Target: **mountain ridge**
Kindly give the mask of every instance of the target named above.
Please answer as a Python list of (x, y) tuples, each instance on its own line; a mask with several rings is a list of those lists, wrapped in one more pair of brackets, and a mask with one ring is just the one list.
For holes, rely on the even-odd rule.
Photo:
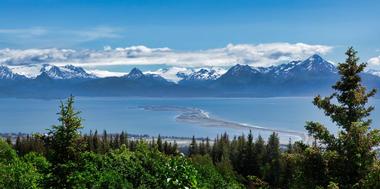
[[(211, 68), (203, 68), (195, 70), (188, 74), (184, 74), (177, 73), (178, 77), (182, 78), (178, 83), (174, 82), (167, 79), (158, 74), (152, 73), (145, 73), (138, 68), (134, 68), (126, 75), (119, 77), (110, 77), (100, 78), (86, 72), (83, 68), (70, 65), (61, 66), (47, 65), (43, 65), (38, 76), (34, 78), (29, 78), (12, 72), (12, 70), (5, 66), (0, 66), (0, 86), (4, 86), (0, 91), (0, 97), (5, 96), (19, 97), (17, 96), (36, 97), (47, 96), (51, 97), (64, 96), (68, 94), (72, 94), (82, 96), (144, 96), (167, 97), (200, 97), (204, 96), (225, 97), (259, 97), (282, 96), (295, 96), (314, 95), (318, 93), (326, 93), (332, 90), (330, 87), (338, 78), (337, 70), (335, 66), (318, 55), (313, 55), (302, 61), (294, 61), (276, 66), (264, 67), (254, 67), (247, 65), (238, 64), (230, 68), (223, 74), (216, 70)], [(380, 84), (380, 77), (372, 75), (368, 73), (363, 73), (363, 81), (368, 84), (370, 88), (379, 88)], [(16, 82), (19, 80), (23, 80), (23, 82)]]

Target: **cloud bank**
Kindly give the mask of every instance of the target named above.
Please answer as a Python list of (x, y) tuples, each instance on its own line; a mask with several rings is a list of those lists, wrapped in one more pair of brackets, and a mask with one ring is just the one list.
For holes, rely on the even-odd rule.
[(326, 54), (332, 50), (332, 46), (320, 45), (313, 45), (302, 43), (269, 43), (265, 44), (230, 44), (225, 47), (195, 51), (178, 51), (167, 48), (151, 48), (144, 46), (134, 46), (122, 48), (116, 48), (106, 47), (102, 50), (86, 50), (64, 49), (51, 48), (47, 49), (0, 49), (0, 64), (11, 65), (21, 65), (42, 64), (46, 63), (58, 65), (72, 64), (77, 66), (90, 67), (97, 67), (115, 65), (157, 65), (161, 64), (170, 66), (185, 67), (204, 67), (202, 66), (212, 67), (231, 66), (237, 64), (248, 64), (254, 66), (269, 66), (279, 64), (293, 60), (302, 59), (314, 54)]

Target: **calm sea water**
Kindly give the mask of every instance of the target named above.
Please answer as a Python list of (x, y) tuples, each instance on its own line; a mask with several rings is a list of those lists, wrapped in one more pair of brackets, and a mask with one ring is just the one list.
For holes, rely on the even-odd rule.
[[(159, 134), (167, 136), (194, 136), (204, 137), (208, 136), (213, 137), (225, 131), (234, 134), (240, 134), (247, 131), (237, 129), (204, 127), (200, 125), (176, 122), (175, 117), (180, 113), (167, 111), (147, 111), (135, 107), (148, 105), (167, 106), (192, 107), (201, 109), (207, 112), (213, 118), (271, 128), (296, 131), (304, 131), (305, 121), (319, 121), (327, 125), (331, 130), (335, 131), (338, 129), (324, 116), (322, 111), (313, 106), (312, 102), (312, 97), (306, 97), (302, 98), (230, 98), (226, 99), (220, 98), (189, 98), (185, 99), (181, 98), (77, 98), (75, 106), (78, 110), (83, 111), (81, 115), (84, 119), (85, 132), (96, 129), (100, 131), (105, 130), (112, 132), (119, 132), (124, 131), (135, 134), (146, 134), (155, 136)], [(39, 132), (43, 132), (53, 124), (58, 124), (56, 112), (58, 111), (59, 104), (59, 100), (21, 99), (11, 99), (0, 99), (0, 132), (22, 132), (26, 133)], [(376, 109), (372, 115), (374, 127), (380, 129), (380, 111)], [(380, 109), (380, 100), (372, 100), (371, 103)]]

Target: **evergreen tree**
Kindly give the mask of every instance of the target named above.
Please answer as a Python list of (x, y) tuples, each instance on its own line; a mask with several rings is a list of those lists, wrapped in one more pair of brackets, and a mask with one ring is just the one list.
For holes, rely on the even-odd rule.
[(198, 154), (199, 152), (198, 146), (194, 135), (192, 138), (192, 142), (190, 143), (189, 150), (189, 156), (192, 156)]
[(74, 97), (70, 96), (65, 103), (61, 102), (60, 111), (58, 114), (59, 116), (60, 125), (55, 125), (49, 130), (48, 135), (42, 137), (44, 140), (48, 150), (48, 158), (51, 163), (52, 161), (54, 179), (51, 183), (53, 188), (71, 188), (67, 184), (67, 179), (70, 174), (73, 170), (71, 170), (69, 164), (78, 159), (80, 153), (83, 149), (83, 145), (80, 140), (80, 135), (79, 130), (83, 128), (81, 123), (82, 119), (78, 116), (80, 112), (74, 110)]
[(127, 136), (127, 132), (126, 134), (123, 130), (119, 137), (119, 139), (120, 145), (124, 144), (127, 145), (128, 137)]
[(351, 188), (367, 175), (373, 164), (375, 159), (375, 154), (372, 149), (375, 146), (379, 145), (380, 139), (379, 130), (370, 130), (371, 121), (368, 117), (374, 108), (366, 105), (370, 96), (374, 96), (376, 91), (372, 90), (367, 93), (365, 88), (361, 83), (361, 78), (359, 74), (367, 67), (365, 63), (358, 64), (359, 58), (356, 56), (357, 52), (351, 47), (346, 52), (347, 57), (346, 62), (338, 64), (340, 79), (333, 87), (335, 91), (332, 95), (323, 98), (318, 95), (313, 102), (318, 108), (323, 109), (325, 114), (331, 118), (331, 120), (339, 126), (340, 130), (337, 136), (333, 135), (322, 124), (315, 122), (308, 122), (305, 128), (307, 129), (310, 135), (317, 139), (319, 143), (323, 144), (326, 154), (330, 154), (329, 165), (328, 169), (330, 170), (329, 177), (336, 180), (341, 188)]
[(158, 135), (157, 142), (157, 146), (158, 150), (162, 152), (163, 150), (163, 145), (162, 140), (160, 135)]
[(14, 147), (16, 151), (20, 156), (21, 153), (21, 149), (22, 151), (21, 147), (22, 147), (20, 135), (18, 135), (16, 139), (15, 146)]
[(289, 138), (289, 140), (286, 150), (287, 153), (292, 153), (293, 151), (293, 147), (291, 138)]
[(210, 140), (207, 136), (206, 140), (205, 149), (207, 154), (211, 152), (210, 141), (208, 140)]
[(281, 172), (281, 159), (280, 161), (281, 155), (278, 134), (273, 132), (269, 137), (268, 142), (266, 149), (266, 163), (265, 180), (273, 186), (277, 188), (280, 184)]
[(100, 152), (100, 145), (99, 138), (97, 130), (95, 130), (92, 140), (93, 146), (95, 152)]
[(205, 155), (206, 154), (206, 150), (204, 141), (203, 139), (199, 145), (199, 154), (201, 155)]
[(93, 140), (93, 136), (94, 138), (92, 131), (90, 131), (90, 133), (88, 137), (87, 138), (87, 145), (89, 146), (87, 146), (90, 152), (91, 151), (95, 151)]
[(260, 166), (256, 164), (256, 157), (254, 145), (253, 136), (253, 135), (250, 129), (249, 135), (248, 133), (247, 141), (245, 149), (246, 151), (246, 155), (244, 163), (244, 167), (246, 171), (246, 175), (257, 175), (258, 171), (258, 166)]
[(109, 151), (110, 149), (110, 142), (108, 134), (106, 130), (103, 131), (102, 140), (102, 152), (105, 153)]
[(257, 175), (261, 178), (263, 178), (263, 172), (262, 168), (265, 162), (264, 161), (264, 157), (266, 152), (264, 139), (263, 139), (261, 135), (259, 135), (258, 138), (255, 143), (255, 151), (254, 153), (256, 156), (255, 162), (257, 166), (257, 171), (256, 169)]

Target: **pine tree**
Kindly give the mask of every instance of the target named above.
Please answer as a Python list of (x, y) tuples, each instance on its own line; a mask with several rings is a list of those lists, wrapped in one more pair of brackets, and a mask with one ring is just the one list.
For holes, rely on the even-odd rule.
[(203, 139), (199, 145), (199, 154), (201, 155), (205, 155), (206, 153), (206, 149), (204, 140)]
[(199, 152), (198, 146), (194, 135), (192, 138), (192, 142), (190, 143), (189, 150), (189, 156), (197, 155)]
[(253, 136), (251, 129), (248, 135), (245, 149), (246, 151), (246, 156), (244, 166), (246, 170), (247, 174), (245, 175), (257, 175), (258, 171), (258, 166), (256, 163), (256, 157), (254, 145)]
[(361, 78), (359, 74), (367, 67), (365, 63), (358, 64), (359, 59), (356, 55), (357, 53), (351, 46), (346, 52), (347, 58), (345, 62), (338, 65), (340, 80), (332, 87), (335, 91), (332, 95), (323, 98), (318, 95), (313, 102), (316, 106), (324, 111), (325, 115), (330, 117), (332, 121), (338, 125), (340, 130), (337, 136), (333, 135), (322, 124), (315, 122), (308, 122), (305, 127), (308, 131), (310, 135), (314, 137), (325, 149), (325, 153), (334, 158), (329, 160), (330, 178), (336, 178), (338, 183), (341, 188), (351, 188), (367, 175), (375, 159), (375, 154), (371, 148), (380, 144), (380, 134), (379, 130), (370, 130), (371, 121), (368, 117), (374, 108), (371, 106), (367, 106), (368, 99), (376, 94), (374, 89), (367, 93), (365, 88), (361, 83)]
[(263, 139), (261, 135), (259, 135), (258, 138), (255, 143), (255, 152), (254, 152), (256, 156), (255, 162), (257, 166), (257, 171), (256, 169), (257, 175), (261, 178), (263, 178), (263, 172), (262, 168), (265, 162), (264, 161), (264, 157), (266, 152), (264, 139)]
[(268, 142), (266, 149), (267, 154), (266, 155), (266, 159), (267, 169), (265, 175), (265, 180), (273, 186), (278, 187), (280, 183), (281, 169), (281, 162), (280, 158), (281, 154), (279, 141), (278, 134), (273, 132), (269, 137)]
[(289, 138), (289, 140), (286, 150), (287, 153), (292, 153), (293, 151), (293, 147), (291, 138)]
[(43, 141), (44, 140), (48, 150), (48, 159), (52, 162), (54, 179), (51, 184), (53, 188), (70, 188), (67, 182), (67, 178), (73, 170), (70, 169), (70, 167), (66, 165), (78, 159), (80, 152), (84, 150), (84, 147), (80, 140), (80, 135), (79, 130), (83, 128), (82, 123), (81, 125), (82, 119), (78, 116), (81, 112), (75, 111), (74, 106), (74, 97), (70, 96), (65, 103), (61, 102), (60, 111), (58, 114), (59, 116), (60, 125), (54, 125), (49, 131), (47, 136), (42, 136)]
[(22, 151), (21, 147), (22, 149), (22, 147), (20, 135), (18, 135), (16, 139), (15, 145), (15, 149), (18, 154), (21, 155)]
[(209, 154), (211, 152), (211, 148), (209, 139), (207, 136), (206, 140), (205, 149), (207, 154)]
[(100, 147), (99, 138), (97, 130), (96, 129), (92, 138), (92, 142), (93, 146), (95, 152), (99, 153), (100, 151)]
[(110, 149), (110, 142), (108, 134), (106, 130), (103, 131), (102, 140), (102, 152), (105, 153), (109, 151)]
[(94, 147), (93, 138), (93, 134), (91, 130), (89, 136), (87, 136), (87, 146), (89, 151), (94, 151), (95, 150)]
[(247, 161), (247, 160), (246, 139), (244, 135), (243, 133), (243, 135), (238, 137), (236, 138), (238, 139), (234, 140), (236, 144), (234, 146), (236, 147), (232, 147), (231, 151), (233, 151), (232, 162), (236, 170), (243, 175), (246, 176), (249, 174), (247, 168), (246, 170), (245, 164)]
[(163, 150), (163, 145), (162, 140), (160, 135), (158, 135), (157, 142), (157, 146), (158, 150), (162, 152)]
[(123, 144), (127, 145), (127, 141), (128, 139), (127, 134), (123, 131), (122, 131), (119, 137), (120, 145), (124, 145)]

